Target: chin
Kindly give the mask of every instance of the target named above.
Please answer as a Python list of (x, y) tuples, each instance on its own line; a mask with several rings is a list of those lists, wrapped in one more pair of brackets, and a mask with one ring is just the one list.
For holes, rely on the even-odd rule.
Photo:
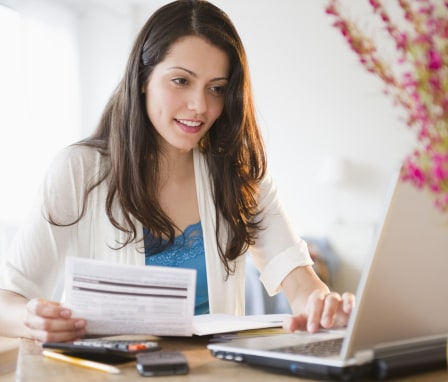
[(184, 142), (183, 144), (179, 144), (174, 146), (179, 151), (184, 153), (192, 151), (196, 146), (197, 148), (198, 142), (196, 141), (194, 142)]
[(192, 151), (197, 145), (197, 144), (193, 145), (182, 145), (174, 146), (174, 148), (178, 151), (182, 153), (187, 153)]
[(167, 145), (168, 146), (177, 151), (181, 153), (186, 153), (191, 152), (194, 148), (198, 146), (199, 139), (177, 139), (175, 140), (170, 141), (172, 142), (165, 141)]

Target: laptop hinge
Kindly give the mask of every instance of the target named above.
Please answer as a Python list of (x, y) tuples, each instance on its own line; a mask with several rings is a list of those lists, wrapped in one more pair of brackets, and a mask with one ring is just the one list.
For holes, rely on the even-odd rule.
[(363, 364), (371, 362), (374, 358), (374, 354), (375, 356), (373, 349), (371, 350), (360, 350), (356, 352), (354, 358), (356, 359), (356, 363), (359, 364)]

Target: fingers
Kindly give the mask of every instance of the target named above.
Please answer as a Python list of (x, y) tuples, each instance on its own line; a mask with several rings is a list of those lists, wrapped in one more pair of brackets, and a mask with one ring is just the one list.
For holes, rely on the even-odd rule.
[(321, 328), (328, 329), (338, 327), (343, 327), (347, 325), (349, 317), (353, 309), (355, 302), (355, 296), (351, 293), (346, 292), (342, 296), (338, 293), (334, 292), (329, 293), (321, 290), (315, 290), (310, 295), (307, 302), (306, 313), (297, 315), (286, 321), (283, 327), (289, 331), (302, 330), (307, 330), (312, 333), (316, 332)]
[(38, 299), (31, 299), (27, 305), (27, 310), (31, 313), (37, 316), (49, 318), (56, 318), (60, 317), (65, 318), (70, 318), (71, 314), (70, 310), (62, 307), (59, 303), (45, 300), (37, 298)]
[(57, 303), (48, 301), (41, 299), (31, 299), (26, 306), (27, 310), (25, 324), (30, 330), (32, 338), (40, 342), (59, 342), (70, 341), (84, 336), (86, 324), (85, 320), (74, 318), (71, 317), (71, 311)]
[(345, 292), (342, 296), (342, 301), (343, 303), (342, 308), (344, 312), (344, 313), (349, 314), (351, 313), (355, 305), (355, 297), (353, 293)]
[(342, 296), (342, 300), (338, 311), (336, 314), (334, 324), (333, 322), (333, 327), (339, 328), (347, 326), (349, 319), (351, 313), (354, 307), (355, 303), (355, 296), (351, 293), (344, 293)]
[(318, 331), (320, 327), (327, 328), (331, 328), (334, 323), (336, 314), (338, 310), (342, 300), (341, 296), (336, 292), (328, 293), (319, 290), (315, 290), (310, 296), (308, 300), (308, 317), (307, 330), (312, 333)]
[(287, 319), (283, 324), (283, 328), (288, 331), (292, 332), (300, 330), (306, 330), (307, 324), (307, 316), (303, 314), (301, 315), (297, 315)]

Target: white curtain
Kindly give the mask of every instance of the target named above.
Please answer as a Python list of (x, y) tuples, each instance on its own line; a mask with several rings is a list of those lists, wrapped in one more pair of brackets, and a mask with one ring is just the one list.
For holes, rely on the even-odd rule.
[(0, 191), (0, 257), (6, 251), (7, 245), (17, 226), (24, 220), (50, 161), (59, 149), (80, 138), (80, 103), (77, 12), (60, 2), (47, 0), (23, 0), (15, 2), (9, 2), (10, 8), (0, 4), (0, 172), (2, 180)]

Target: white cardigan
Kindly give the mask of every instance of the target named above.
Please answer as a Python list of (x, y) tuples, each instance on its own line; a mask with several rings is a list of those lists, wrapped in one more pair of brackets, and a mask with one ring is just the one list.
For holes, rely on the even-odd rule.
[[(143, 228), (140, 222), (134, 220), (139, 236), (133, 243), (117, 250), (118, 243), (124, 242), (125, 234), (112, 225), (105, 211), (105, 201), (107, 193), (107, 182), (103, 182), (91, 192), (85, 216), (76, 224), (64, 227), (52, 225), (43, 218), (51, 211), (57, 222), (72, 222), (79, 214), (86, 186), (99, 175), (104, 159), (96, 150), (82, 146), (71, 146), (61, 151), (48, 171), (34, 211), (19, 232), (9, 252), (0, 280), (0, 288), (17, 292), (29, 298), (38, 297), (60, 301), (63, 295), (64, 275), (64, 261), (67, 256), (87, 257), (119, 263), (145, 265), (145, 259), (142, 242)], [(277, 193), (269, 176), (262, 183), (259, 201), (263, 209), (263, 229), (259, 232), (256, 244), (248, 250), (261, 274), (260, 278), (269, 294), (273, 295), (281, 290), (281, 283), (285, 276), (296, 267), (312, 264), (306, 243), (296, 236), (288, 222), (278, 200)], [(245, 256), (240, 256), (236, 261), (235, 273), (226, 278), (226, 273), (218, 254), (215, 231), (216, 223), (215, 207), (212, 196), (212, 186), (205, 158), (198, 150), (194, 150), (194, 164), (199, 211), (204, 237), (210, 312), (244, 315), (245, 281)], [(221, 224), (220, 242), (225, 243), (227, 239), (226, 224)], [(116, 205), (112, 213), (120, 222), (120, 210)]]

